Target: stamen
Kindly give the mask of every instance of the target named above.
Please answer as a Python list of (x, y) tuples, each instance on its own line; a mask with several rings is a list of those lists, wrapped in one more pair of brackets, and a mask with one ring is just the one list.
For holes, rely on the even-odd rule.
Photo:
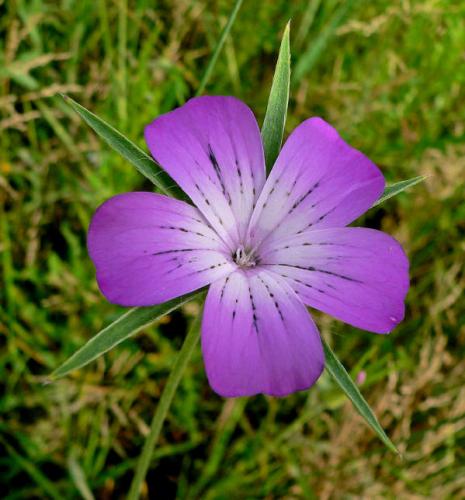
[(240, 245), (233, 256), (234, 261), (241, 267), (254, 267), (256, 264), (256, 257), (253, 250), (249, 250), (251, 249), (246, 250), (243, 245)]

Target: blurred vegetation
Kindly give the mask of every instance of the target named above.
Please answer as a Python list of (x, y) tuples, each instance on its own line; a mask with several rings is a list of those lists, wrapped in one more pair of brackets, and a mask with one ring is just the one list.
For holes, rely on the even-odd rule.
[[(465, 494), (465, 201), (465, 3), (445, 0), (327, 0), (258, 2), (245, 0), (206, 91), (215, 94), (234, 94), (248, 103), (262, 122), (283, 26), (292, 17), (291, 45), (294, 75), (286, 132), (311, 115), (321, 115), (380, 166), (389, 182), (424, 174), (428, 181), (370, 211), (362, 222), (395, 235), (410, 253), (412, 284), (405, 321), (389, 336), (375, 336), (316, 314), (320, 329), (351, 373), (404, 457), (389, 454), (325, 373), (314, 389), (283, 399), (256, 397), (245, 400), (222, 400), (207, 385), (199, 348), (176, 395), (149, 473), (144, 494), (150, 498), (463, 498)], [(151, 185), (96, 137), (56, 94), (67, 93), (121, 130), (143, 147), (143, 126), (154, 117), (177, 106), (194, 94), (233, 3), (225, 0), (0, 0), (0, 484), (1, 498), (124, 498), (148, 425), (189, 321), (199, 312), (195, 303), (122, 345), (86, 369), (50, 385), (43, 385), (46, 375), (123, 310), (107, 303), (98, 291), (85, 245), (87, 225), (94, 210), (102, 201), (119, 192), (151, 189)]]

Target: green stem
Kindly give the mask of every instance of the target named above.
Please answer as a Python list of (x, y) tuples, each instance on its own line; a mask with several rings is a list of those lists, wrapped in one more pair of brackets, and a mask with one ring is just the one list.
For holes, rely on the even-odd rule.
[(162, 426), (176, 391), (186, 367), (192, 355), (200, 336), (200, 313), (193, 322), (176, 359), (175, 363), (171, 372), (152, 421), (149, 434), (146, 439), (142, 453), (139, 458), (136, 467), (135, 475), (133, 479), (127, 499), (130, 500), (135, 500), (139, 499), (142, 485), (145, 479)]
[(227, 36), (234, 22), (243, 0), (236, 0), (235, 4), (227, 22), (222, 32), (213, 54), (208, 65), (197, 90), (196, 95), (198, 96), (203, 92), (208, 81), (210, 79), (211, 73), (216, 63), (217, 59), (224, 44)]

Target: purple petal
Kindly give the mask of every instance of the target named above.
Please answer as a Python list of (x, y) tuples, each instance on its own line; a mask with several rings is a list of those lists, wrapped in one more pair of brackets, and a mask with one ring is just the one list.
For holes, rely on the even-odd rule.
[(246, 396), (263, 393), (275, 396), (282, 396), (310, 387), (318, 378), (323, 370), (324, 358), (321, 341), (317, 329), (306, 308), (286, 282), (278, 276), (262, 270), (255, 269), (245, 271), (239, 270), (211, 285), (206, 301), (202, 327), (202, 348), (207, 374), (211, 387), (219, 394), (226, 397)]
[(276, 228), (272, 237), (275, 239), (310, 228), (343, 227), (365, 212), (383, 192), (384, 180), (380, 171), (367, 157), (347, 144), (332, 127), (320, 118), (310, 118), (297, 127), (287, 140), (267, 181), (260, 196), (251, 220), (249, 233), (254, 245), (258, 244)]
[(388, 333), (404, 318), (404, 300), (409, 286), (408, 261), (402, 248), (397, 241), (385, 233), (371, 229), (351, 227), (308, 231), (275, 244), (273, 248), (267, 246), (261, 255), (263, 265), (286, 278), (304, 303), (329, 314), (354, 326), (378, 333)]
[(183, 106), (156, 119), (145, 128), (145, 135), (148, 146), (153, 156), (190, 197), (206, 218), (233, 250), (240, 238), (244, 236), (254, 205), (264, 184), (265, 178), (264, 155), (259, 129), (253, 113), (244, 103), (232, 97), (217, 97), (205, 96), (192, 99)]
[(144, 306), (157, 304), (200, 288), (230, 273), (236, 266), (230, 262), (225, 245), (208, 225), (199, 211), (188, 204), (162, 195), (142, 192), (134, 192), (115, 196), (99, 207), (92, 220), (88, 235), (88, 250), (96, 268), (99, 287), (110, 302), (126, 306)]

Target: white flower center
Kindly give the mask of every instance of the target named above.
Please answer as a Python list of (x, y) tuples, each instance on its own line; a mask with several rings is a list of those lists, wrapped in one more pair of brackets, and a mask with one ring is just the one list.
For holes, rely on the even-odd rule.
[(246, 249), (242, 246), (238, 247), (233, 257), (234, 260), (238, 266), (243, 267), (254, 267), (256, 264), (257, 258), (253, 250)]

